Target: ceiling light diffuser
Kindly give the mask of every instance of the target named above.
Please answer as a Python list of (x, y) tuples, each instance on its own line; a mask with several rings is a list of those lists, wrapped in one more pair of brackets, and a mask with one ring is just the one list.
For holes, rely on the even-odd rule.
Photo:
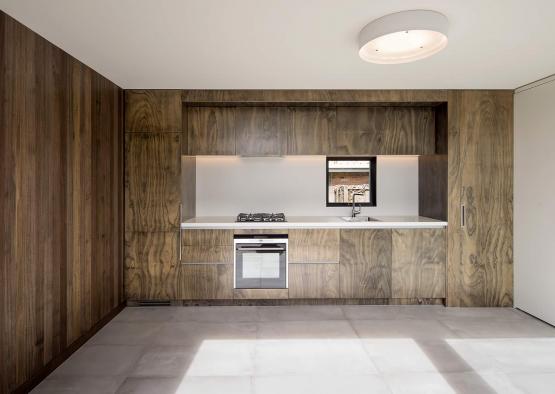
[(359, 57), (368, 62), (382, 64), (397, 64), (411, 62), (429, 57), (437, 53), (446, 47), (448, 42), (448, 20), (443, 14), (428, 10), (410, 10), (387, 15), (371, 22), (362, 29), (359, 35)]

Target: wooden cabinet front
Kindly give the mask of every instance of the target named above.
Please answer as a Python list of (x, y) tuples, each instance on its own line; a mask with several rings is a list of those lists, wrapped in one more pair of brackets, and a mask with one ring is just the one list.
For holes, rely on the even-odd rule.
[(233, 246), (233, 230), (183, 230), (182, 239), (182, 264), (232, 264), (234, 251)]
[(180, 181), (181, 166), (180, 153), (180, 133), (125, 133), (125, 150), (126, 154), (125, 167), (125, 231), (174, 231), (179, 229), (179, 207), (181, 202)]
[(432, 108), (393, 107), (384, 106), (380, 107), (337, 107), (337, 128), (336, 135), (337, 145), (334, 153), (344, 155), (422, 155), (435, 153), (435, 114)]
[(444, 298), (446, 282), (446, 229), (392, 229), (392, 298)]
[(234, 108), (218, 107), (189, 107), (187, 110), (187, 131), (188, 139), (187, 143), (189, 155), (236, 155), (235, 119), (235, 113)]
[(338, 229), (291, 229), (289, 232), (289, 244), (288, 257), (290, 263), (339, 263), (339, 243), (340, 237)]
[(317, 107), (297, 107), (292, 109), (293, 117), (293, 126), (290, 130), (288, 138), (287, 154), (292, 155), (326, 155), (334, 153), (335, 145), (335, 132), (336, 128), (335, 121), (335, 108)]
[(335, 263), (293, 263), (289, 265), (289, 298), (339, 298), (339, 264)]
[(229, 299), (233, 299), (233, 266), (230, 264), (184, 264), (180, 266), (178, 281), (178, 298), (185, 300), (202, 300)]
[(342, 298), (391, 298), (391, 268), (392, 246), (391, 229), (348, 229), (340, 231), (340, 294)]
[(235, 117), (236, 154), (246, 156), (278, 156), (287, 154), (287, 137), (292, 125), (292, 118), (290, 109), (285, 107), (238, 107), (234, 109)]

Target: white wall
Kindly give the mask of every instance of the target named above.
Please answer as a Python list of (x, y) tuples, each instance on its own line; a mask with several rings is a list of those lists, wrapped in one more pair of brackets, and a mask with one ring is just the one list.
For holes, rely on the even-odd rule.
[(535, 86), (521, 89), (515, 94), (515, 135), (514, 146), (515, 150), (514, 187), (514, 254), (515, 306), (550, 323), (555, 325), (555, 139), (555, 78), (550, 82), (542, 81)]
[[(350, 214), (350, 208), (344, 207), (327, 208), (325, 199), (326, 193), (326, 156), (296, 156), (256, 158), (232, 157), (201, 157), (197, 157), (196, 176), (197, 216), (234, 216), (241, 212), (282, 212), (291, 216), (333, 216)], [(377, 207), (363, 207), (363, 215), (418, 215), (418, 158), (414, 156), (387, 157), (383, 156), (377, 158)]]

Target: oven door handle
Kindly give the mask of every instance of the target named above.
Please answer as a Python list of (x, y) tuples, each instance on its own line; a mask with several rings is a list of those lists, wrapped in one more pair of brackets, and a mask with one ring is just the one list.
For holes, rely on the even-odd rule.
[(287, 250), (285, 248), (277, 247), (257, 247), (253, 248), (245, 247), (238, 247), (237, 250), (240, 251), (283, 251)]

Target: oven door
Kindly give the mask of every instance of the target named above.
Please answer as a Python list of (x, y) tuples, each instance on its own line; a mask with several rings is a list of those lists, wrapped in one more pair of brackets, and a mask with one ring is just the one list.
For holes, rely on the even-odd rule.
[(235, 239), (235, 268), (234, 287), (240, 289), (264, 289), (287, 288), (287, 239)]

